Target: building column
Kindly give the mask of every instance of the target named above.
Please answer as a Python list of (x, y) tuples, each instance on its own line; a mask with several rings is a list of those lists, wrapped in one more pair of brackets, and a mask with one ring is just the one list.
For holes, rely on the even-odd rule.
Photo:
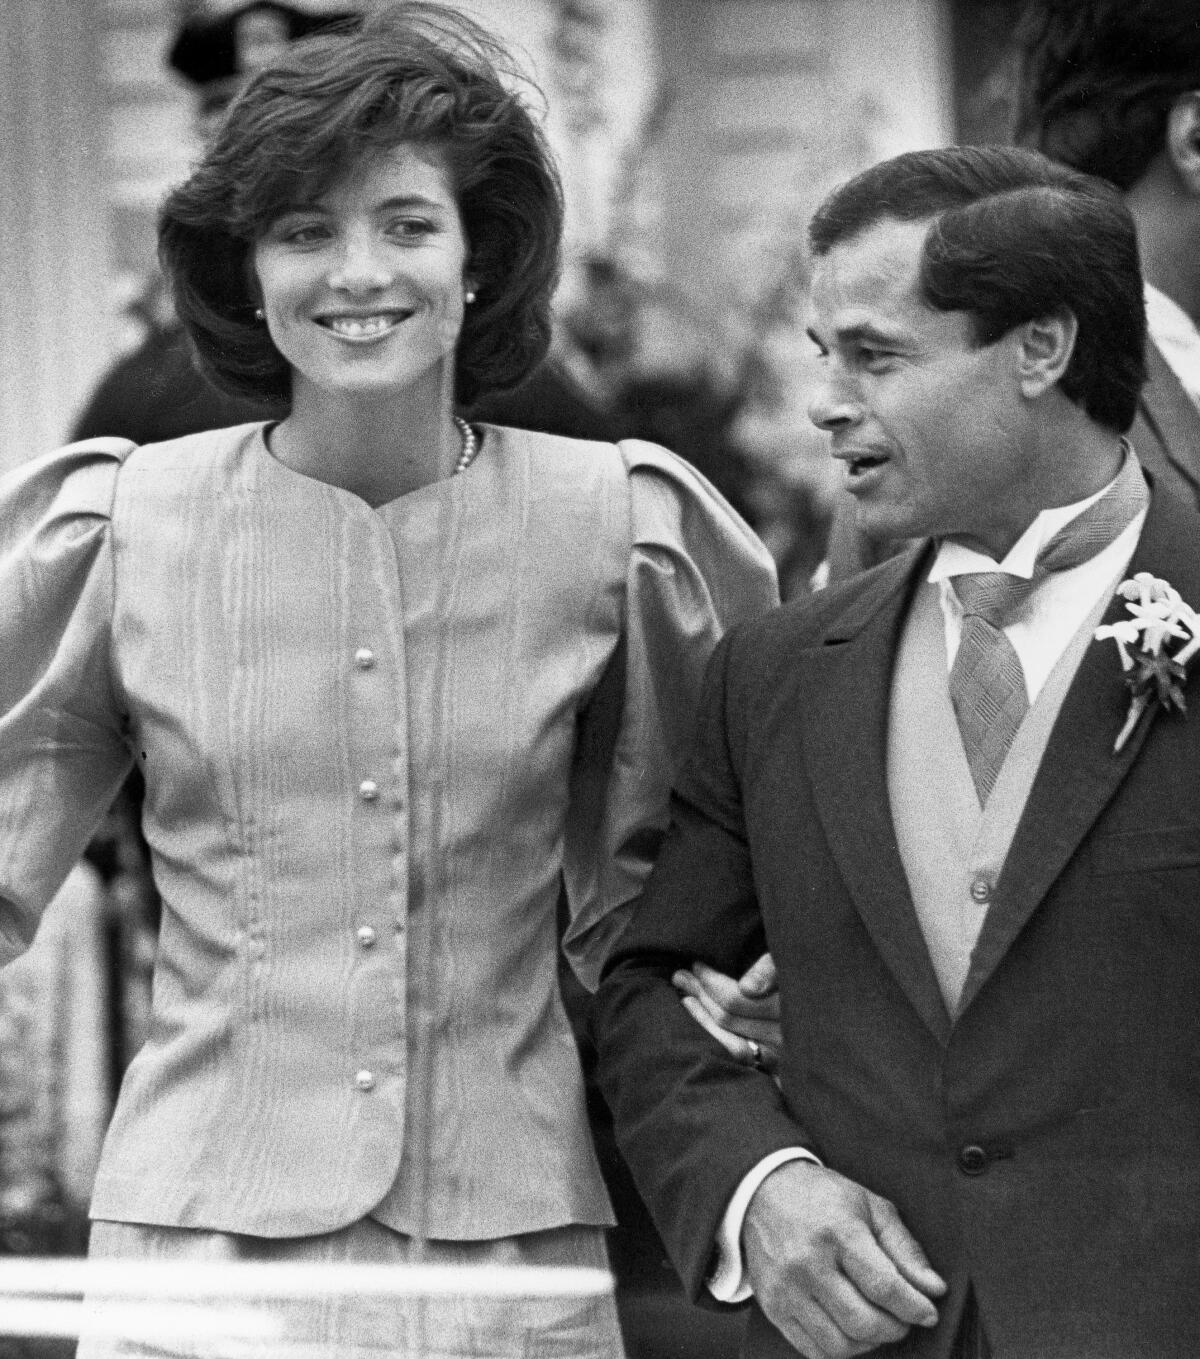
[(5, 0), (4, 41), (0, 46), (0, 355), (0, 472), (62, 442), (77, 408), (109, 360), (107, 301), (108, 251), (104, 172), (104, 109), (100, 78), (102, 5), (75, 0)]

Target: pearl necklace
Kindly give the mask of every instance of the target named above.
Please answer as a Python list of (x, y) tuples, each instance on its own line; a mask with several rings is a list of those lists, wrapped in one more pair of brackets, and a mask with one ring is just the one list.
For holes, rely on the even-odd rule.
[(453, 471), (452, 475), (458, 475), (465, 471), (474, 460), (479, 450), (479, 439), (475, 431), (467, 421), (456, 415), (452, 418), (462, 437), (462, 448)]

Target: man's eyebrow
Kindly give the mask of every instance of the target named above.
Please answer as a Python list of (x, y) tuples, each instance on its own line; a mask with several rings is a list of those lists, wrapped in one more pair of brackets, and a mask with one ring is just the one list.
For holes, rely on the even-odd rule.
[[(908, 336), (902, 330), (892, 330), (867, 322), (860, 322), (843, 327), (831, 329), (833, 340), (840, 344), (864, 343), (871, 345), (901, 346), (907, 343)], [(810, 338), (820, 347), (827, 347), (825, 343), (810, 326), (807, 332)]]

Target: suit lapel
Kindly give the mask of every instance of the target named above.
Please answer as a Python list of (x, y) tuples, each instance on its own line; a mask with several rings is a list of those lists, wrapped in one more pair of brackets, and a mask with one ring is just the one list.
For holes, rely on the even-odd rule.
[[(1129, 693), (1124, 684), (1114, 644), (1089, 644), (1062, 706), (1011, 845), (988, 915), (974, 952), (959, 1012), (971, 1004), (1114, 795), (1139, 755), (1152, 723), (1160, 718), (1148, 713), (1119, 754), (1113, 754), (1113, 743), (1128, 710)], [(1200, 599), (1200, 568), (1194, 548), (1197, 529), (1196, 516), (1169, 496), (1154, 495), (1144, 529), (1126, 576), (1145, 570), (1168, 580), (1188, 602)], [(1105, 623), (1127, 616), (1124, 600), (1115, 596), (1104, 616)]]
[(797, 698), (803, 715), (805, 758), (822, 827), (850, 895), (878, 951), (904, 993), (940, 1042), (948, 1040), (950, 1022), (913, 906), (891, 818), (886, 779), (886, 735), (890, 685), (899, 634), (915, 585), (928, 565), (928, 555), (913, 553), (882, 568), (875, 588), (865, 591), (827, 628), (822, 645), (809, 652), (805, 675), (807, 691)]

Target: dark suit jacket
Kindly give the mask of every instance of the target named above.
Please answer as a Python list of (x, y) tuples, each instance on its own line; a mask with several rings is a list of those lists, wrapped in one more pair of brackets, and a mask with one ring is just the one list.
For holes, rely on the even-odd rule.
[[(1185, 502), (1200, 508), (1200, 412), (1154, 345), (1146, 343), (1147, 380), (1140, 397), (1136, 417), (1128, 435), (1142, 462), (1161, 488), (1172, 492)], [(905, 544), (868, 539), (855, 526), (855, 503), (848, 491), (838, 494), (826, 552), (831, 581), (843, 580), (892, 556)]]
[[(713, 655), (695, 749), (674, 801), (673, 824), (643, 899), (595, 1001), (601, 1083), (615, 1113), (618, 1139), (688, 1289), (701, 1296), (717, 1225), (740, 1178), (769, 1151), (797, 1143), (893, 1202), (951, 1288), (936, 1331), (915, 1330), (888, 1355), (946, 1356), (971, 1284), (997, 1359), (1159, 1359), (1200, 1355), (1200, 686), (1191, 677), (1192, 713), (1156, 713), (1116, 756), (1111, 748), (1128, 706), (1114, 644), (1090, 646), (1062, 708), (998, 884), (954, 1022), (942, 1003), (900, 862), (885, 786), (885, 715), (898, 630), (927, 556), (914, 552), (733, 632)], [(668, 977), (696, 957), (735, 974), (769, 946), (780, 968), (784, 1043), (781, 1094), (769, 1078), (730, 1059), (680, 1008)], [(1156, 491), (1131, 571), (1151, 570), (1200, 603), (1200, 564), (1193, 511)], [(793, 1352), (756, 1309), (748, 1331), (748, 1354), (769, 1357)], [(1107, 619), (1127, 615), (1115, 599)]]

